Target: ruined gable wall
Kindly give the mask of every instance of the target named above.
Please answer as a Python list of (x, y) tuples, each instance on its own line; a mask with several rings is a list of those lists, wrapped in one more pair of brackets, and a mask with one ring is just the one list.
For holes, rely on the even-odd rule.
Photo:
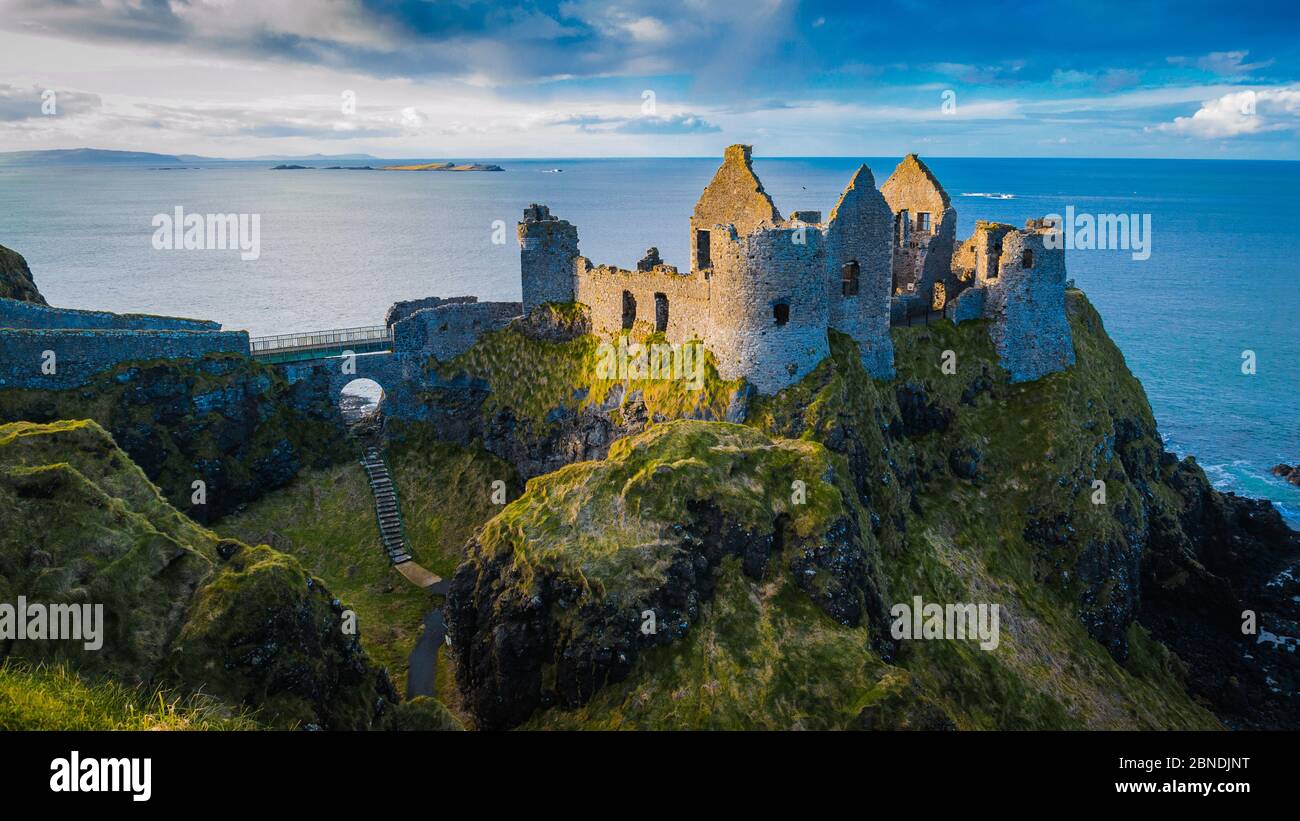
[(671, 266), (657, 266), (649, 271), (630, 271), (613, 266), (595, 266), (581, 257), (576, 266), (579, 272), (577, 277), (576, 300), (590, 308), (593, 333), (607, 335), (618, 333), (623, 328), (623, 291), (631, 292), (636, 301), (636, 320), (646, 328), (654, 330), (656, 318), (655, 293), (663, 293), (668, 299), (668, 322), (665, 334), (669, 342), (679, 343), (698, 338), (705, 339), (709, 329), (710, 282), (700, 273), (680, 275)]
[[(904, 159), (881, 187), (881, 192), (895, 216), (907, 209), (909, 222), (904, 230), (905, 242), (895, 242), (894, 276), (901, 292), (911, 286), (919, 293), (930, 294), (935, 283), (947, 283), (951, 277), (952, 260), (956, 244), (956, 215), (948, 196), (931, 171), (913, 153)], [(931, 214), (932, 233), (927, 234), (916, 231), (917, 215), (923, 212)]]
[[(827, 260), (825, 231), (816, 228), (802, 231), (803, 242), (796, 242), (797, 228), (762, 229), (744, 237), (731, 230), (714, 242), (710, 331), (705, 342), (716, 358), (720, 375), (726, 380), (745, 376), (762, 393), (772, 393), (799, 380), (829, 354), (827, 335), (829, 312), (825, 282)], [(789, 306), (789, 321), (777, 326), (773, 306), (782, 302)]]
[[(1073, 365), (1075, 360), (1070, 329), (1065, 310), (1065, 271), (1064, 250), (1045, 248), (1046, 233), (1034, 231), (1012, 231), (1003, 236), (1003, 251), (998, 264), (999, 275), (984, 284), (984, 317), (994, 321), (989, 330), (1002, 366), (1010, 373), (1012, 382), (1030, 381)], [(1022, 252), (1026, 249), (1033, 251), (1033, 268), (1022, 268)]]
[[(892, 214), (884, 198), (876, 188), (870, 171), (864, 164), (853, 177), (831, 214), (827, 227), (827, 265), (826, 282), (829, 325), (853, 337), (858, 342), (863, 366), (876, 378), (892, 378), (894, 374), (892, 339), (890, 335), (890, 312), (892, 249)], [(859, 287), (857, 296), (843, 296), (842, 266), (855, 260), (859, 266)]]
[[(96, 375), (121, 363), (157, 360), (196, 359), (208, 354), (229, 353), (249, 356), (249, 335), (242, 331), (211, 332), (176, 330), (142, 331), (130, 330), (32, 329), (0, 329), (0, 388), (22, 388), (48, 390), (60, 390), (86, 384)], [(46, 350), (55, 353), (55, 374), (41, 373)]]
[(695, 230), (735, 224), (738, 235), (746, 235), (763, 226), (771, 226), (781, 222), (780, 213), (752, 169), (750, 145), (732, 145), (726, 149), (723, 162), (697, 202), (690, 221), (691, 231), (691, 269), (696, 270), (701, 267), (696, 257)]
[(548, 302), (568, 303), (574, 300), (575, 263), (579, 254), (577, 228), (566, 221), (551, 216), (548, 207), (534, 204), (525, 210), (524, 218), (517, 226), (517, 233), (521, 248), (521, 280), (524, 312), (529, 313), (537, 305)]

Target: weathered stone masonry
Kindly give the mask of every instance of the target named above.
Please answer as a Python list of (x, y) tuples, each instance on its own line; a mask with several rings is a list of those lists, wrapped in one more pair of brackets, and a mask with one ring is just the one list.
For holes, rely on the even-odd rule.
[[(593, 332), (601, 334), (662, 332), (672, 344), (700, 340), (711, 350), (724, 379), (746, 378), (762, 392), (774, 392), (800, 379), (828, 354), (827, 330), (831, 327), (856, 339), (865, 369), (878, 378), (894, 376), (891, 321), (948, 309), (953, 319), (987, 318), (994, 321), (990, 333), (1013, 379), (1034, 378), (1069, 365), (1073, 358), (1064, 316), (1063, 253), (1045, 248), (1035, 228), (1005, 241), (1007, 248), (1033, 245), (1036, 262), (1002, 278), (976, 275), (1003, 252), (1003, 235), (980, 231), (958, 249), (955, 242), (956, 211), (932, 172), (916, 155), (908, 155), (878, 191), (868, 167), (860, 166), (825, 223), (819, 211), (796, 211), (785, 220), (753, 171), (749, 146), (733, 145), (697, 203), (690, 219), (690, 270), (684, 273), (662, 261), (653, 247), (632, 271), (591, 262), (579, 253), (577, 230), (541, 205), (530, 205), (518, 227), (525, 311), (545, 301), (582, 303), (590, 309)], [(965, 290), (976, 290), (958, 306), (955, 298)]]

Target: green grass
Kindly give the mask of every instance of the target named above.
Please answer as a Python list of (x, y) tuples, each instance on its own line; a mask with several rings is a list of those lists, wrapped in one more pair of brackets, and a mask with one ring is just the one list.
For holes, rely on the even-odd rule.
[[(399, 693), (405, 692), (409, 656), (423, 629), (424, 615), (437, 604), (434, 597), (411, 584), (390, 565), (379, 538), (372, 495), (363, 468), (357, 461), (299, 475), (288, 487), (273, 492), (215, 525), (221, 533), (255, 543), (263, 542), (296, 557), (308, 571), (324, 580), (345, 605), (356, 612), (362, 643), (370, 655), (389, 672)], [(403, 514), (415, 561), (447, 579), (459, 563), (464, 546), (479, 524), (501, 509), (491, 503), (491, 481), (500, 478), (511, 486), (518, 485), (512, 469), (484, 452), (437, 442), (411, 427), (385, 454), (401, 499)], [(440, 696), (448, 683), (440, 668)]]
[(199, 695), (182, 696), (162, 689), (131, 688), (113, 681), (84, 680), (64, 665), (31, 665), (8, 659), (0, 662), (0, 731), (29, 730), (88, 731), (121, 730), (254, 730), (260, 727), (252, 714)]

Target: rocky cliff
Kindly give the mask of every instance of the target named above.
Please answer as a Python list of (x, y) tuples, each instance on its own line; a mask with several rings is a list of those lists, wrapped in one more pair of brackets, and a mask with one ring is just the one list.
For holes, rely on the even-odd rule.
[[(897, 379), (875, 382), (862, 369), (852, 339), (833, 334), (833, 355), (798, 385), (745, 406), (745, 428), (707, 420), (654, 425), (611, 446), (606, 461), (575, 464), (529, 482), (526, 493), (472, 539), (451, 587), (447, 607), (461, 691), (480, 726), (771, 727), (1147, 728), (1300, 725), (1295, 659), (1279, 636), (1295, 636), (1300, 583), (1285, 572), (1300, 559), (1300, 542), (1269, 505), (1215, 492), (1193, 462), (1165, 453), (1144, 393), (1083, 294), (1072, 290), (1066, 299), (1077, 364), (1041, 380), (1015, 384), (1001, 368), (983, 322), (896, 329)], [(581, 340), (516, 347), (518, 371), (546, 368), (542, 382), (488, 395), (486, 417), (559, 421), (582, 398)], [(926, 602), (999, 604), (1002, 642), (990, 651), (970, 641), (895, 641), (887, 608), (919, 597)], [(529, 476), (534, 428), (498, 429), (498, 450)], [(609, 434), (599, 418), (574, 423), (573, 441)], [(698, 403), (658, 410), (660, 419), (693, 416)], [(1242, 634), (1245, 610), (1255, 611), (1258, 633)], [(794, 481), (804, 481), (805, 505), (791, 502)], [(551, 457), (557, 461), (590, 458), (581, 448)], [(947, 351), (956, 356), (956, 374), (940, 369)], [(468, 353), (465, 363), (490, 360), (482, 349)], [(654, 614), (655, 632), (643, 631), (648, 612)]]
[(0, 298), (6, 298), (46, 305), (47, 304), (34, 282), (33, 276), (24, 257), (15, 251), (0, 245)]

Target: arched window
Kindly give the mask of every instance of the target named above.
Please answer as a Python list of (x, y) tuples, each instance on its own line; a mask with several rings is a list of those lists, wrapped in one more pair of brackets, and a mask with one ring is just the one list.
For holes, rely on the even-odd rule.
[(859, 264), (855, 259), (842, 266), (842, 296), (856, 296), (859, 292), (859, 282), (860, 268)]
[(1022, 268), (1027, 269), (1032, 268), (1034, 264), (1033, 252), (1032, 249), (1024, 249), (1022, 253)]
[(624, 330), (629, 330), (632, 328), (637, 316), (637, 309), (636, 300), (630, 291), (623, 291), (623, 297), (622, 326)]
[(654, 297), (655, 301), (655, 328), (657, 332), (664, 332), (667, 328), (669, 312), (669, 305), (667, 296), (663, 293), (655, 293)]
[(790, 314), (789, 305), (783, 302), (774, 304), (773, 311), (776, 326), (782, 326), (788, 323)]

